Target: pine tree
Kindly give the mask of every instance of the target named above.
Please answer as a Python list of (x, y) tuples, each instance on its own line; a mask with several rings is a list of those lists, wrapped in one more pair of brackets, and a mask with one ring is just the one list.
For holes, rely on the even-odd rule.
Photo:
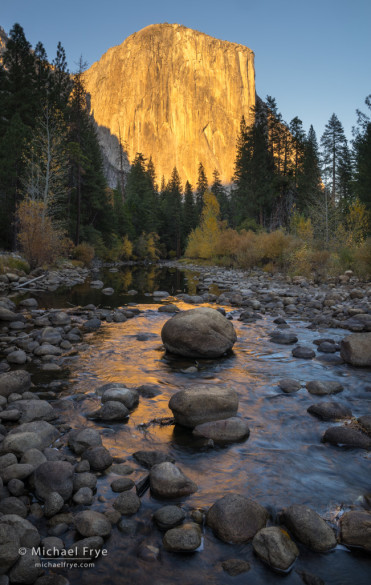
[[(353, 130), (354, 135), (353, 148), (353, 154), (355, 162), (355, 171), (354, 190), (360, 201), (365, 204), (368, 210), (371, 211), (371, 118), (357, 109), (357, 125)], [(371, 94), (364, 99), (367, 106), (371, 111)]]
[(73, 82), (71, 79), (68, 69), (65, 51), (60, 41), (57, 46), (56, 58), (53, 61), (53, 68), (51, 82), (50, 100), (55, 104), (56, 109), (64, 113), (71, 93)]
[(320, 161), (316, 134), (312, 125), (311, 125), (305, 140), (304, 143), (302, 170), (298, 178), (298, 190), (297, 205), (299, 212), (306, 212), (309, 205), (313, 205), (323, 195), (321, 187)]
[(165, 245), (168, 252), (173, 251), (179, 258), (184, 244), (184, 234), (182, 212), (182, 192), (179, 174), (175, 166), (165, 190), (161, 193), (162, 201), (162, 213), (161, 236), (162, 241)]
[(219, 172), (216, 168), (213, 172), (213, 182), (210, 189), (217, 199), (220, 209), (220, 215), (221, 219), (227, 221), (229, 224), (231, 220), (231, 213), (229, 201), (226, 190), (221, 181)]
[(153, 189), (152, 178), (151, 173), (147, 172), (146, 160), (142, 153), (137, 153), (133, 162), (127, 178), (126, 193), (126, 203), (131, 216), (133, 231), (129, 234), (130, 239), (138, 238), (143, 232), (149, 233), (157, 230), (157, 219), (158, 205), (156, 195)]
[(292, 141), (292, 162), (291, 160), (292, 173), (294, 178), (295, 188), (299, 187), (298, 186), (299, 178), (299, 174), (301, 173), (304, 154), (305, 133), (304, 133), (302, 121), (296, 116), (291, 121), (289, 125), (289, 130), (291, 135)]
[(188, 180), (185, 185), (184, 191), (183, 214), (184, 234), (185, 240), (191, 231), (195, 228), (197, 223), (194, 197), (192, 187)]
[(332, 114), (331, 118), (325, 127), (325, 130), (321, 138), (322, 154), (322, 172), (325, 183), (329, 189), (331, 194), (331, 202), (333, 205), (337, 203), (341, 196), (340, 188), (343, 193), (349, 189), (345, 183), (347, 179), (343, 171), (345, 166), (347, 166), (347, 141), (344, 132), (343, 127), (336, 114)]
[(203, 206), (203, 201), (204, 195), (208, 188), (208, 182), (203, 164), (200, 161), (198, 169), (198, 178), (196, 188), (196, 213), (198, 218), (200, 218), (202, 212)]

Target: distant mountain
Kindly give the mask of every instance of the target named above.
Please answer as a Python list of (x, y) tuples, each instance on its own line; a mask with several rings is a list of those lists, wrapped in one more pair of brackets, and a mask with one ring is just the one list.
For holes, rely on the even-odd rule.
[(232, 175), (236, 151), (236, 140), (242, 114), (249, 121), (251, 108), (255, 103), (255, 73), (253, 52), (245, 46), (217, 39), (177, 24), (164, 23), (149, 26), (127, 38), (121, 45), (110, 49), (83, 74), (87, 90), (90, 95), (91, 110), (96, 122), (105, 154), (112, 167), (118, 167), (119, 153), (119, 139), (126, 147), (128, 156), (131, 161), (137, 152), (142, 152), (147, 158), (152, 157), (159, 183), (163, 174), (168, 179), (175, 165), (183, 182), (187, 179), (195, 186), (199, 162), (203, 163), (210, 182), (214, 168), (218, 170), (224, 183), (230, 183)]

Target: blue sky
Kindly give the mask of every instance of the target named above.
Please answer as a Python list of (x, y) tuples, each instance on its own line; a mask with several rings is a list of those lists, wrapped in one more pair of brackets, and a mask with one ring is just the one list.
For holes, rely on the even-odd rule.
[(221, 39), (246, 45), (255, 52), (256, 82), (257, 94), (263, 97), (273, 95), (285, 120), (289, 121), (296, 115), (302, 119), (306, 131), (312, 123), (319, 139), (330, 116), (335, 111), (343, 125), (347, 136), (351, 139), (351, 128), (356, 122), (356, 108), (366, 111), (364, 100), (371, 91), (371, 0), (186, 0), (180, 3), (173, 0), (142, 0), (138, 2), (123, 0), (1, 0), (0, 13), (0, 25), (8, 32), (14, 23), (18, 22), (23, 26), (27, 38), (33, 46), (40, 40), (44, 45), (51, 60), (54, 56), (57, 43), (60, 39), (66, 51), (70, 68), (72, 72), (81, 54), (90, 65), (112, 46), (122, 43), (126, 37), (150, 24), (165, 22), (182, 24)]

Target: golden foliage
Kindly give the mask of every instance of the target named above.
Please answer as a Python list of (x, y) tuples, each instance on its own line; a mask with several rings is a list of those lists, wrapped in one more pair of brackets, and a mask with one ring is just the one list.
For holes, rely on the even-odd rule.
[(196, 258), (208, 259), (212, 258), (215, 254), (216, 247), (220, 236), (221, 229), (219, 220), (220, 208), (216, 197), (211, 193), (207, 191), (204, 195), (204, 205), (201, 217), (200, 226), (193, 230), (189, 236), (186, 252), (186, 256)]
[(59, 257), (67, 254), (71, 247), (71, 242), (66, 238), (65, 232), (53, 226), (51, 219), (46, 213), (46, 206), (44, 202), (25, 198), (19, 205), (17, 210), (16, 217), (18, 225), (18, 240), (21, 248), (27, 260), (32, 268), (45, 264), (49, 264), (55, 261)]
[(81, 261), (84, 266), (89, 266), (91, 263), (95, 255), (94, 247), (89, 244), (85, 242), (80, 243), (82, 244), (77, 245), (74, 249), (74, 255), (77, 261)]

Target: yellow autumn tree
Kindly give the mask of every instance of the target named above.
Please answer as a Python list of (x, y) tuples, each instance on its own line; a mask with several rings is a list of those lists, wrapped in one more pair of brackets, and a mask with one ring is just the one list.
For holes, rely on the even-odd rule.
[(199, 226), (190, 233), (185, 254), (186, 256), (196, 258), (209, 259), (214, 256), (215, 252), (221, 232), (219, 219), (220, 211), (219, 204), (216, 197), (212, 193), (207, 191), (204, 195), (204, 205)]
[(359, 246), (363, 243), (369, 231), (370, 225), (370, 214), (367, 210), (365, 205), (357, 198), (350, 204), (348, 213), (345, 219), (346, 230), (347, 232), (347, 237), (349, 245), (355, 244), (353, 245)]

